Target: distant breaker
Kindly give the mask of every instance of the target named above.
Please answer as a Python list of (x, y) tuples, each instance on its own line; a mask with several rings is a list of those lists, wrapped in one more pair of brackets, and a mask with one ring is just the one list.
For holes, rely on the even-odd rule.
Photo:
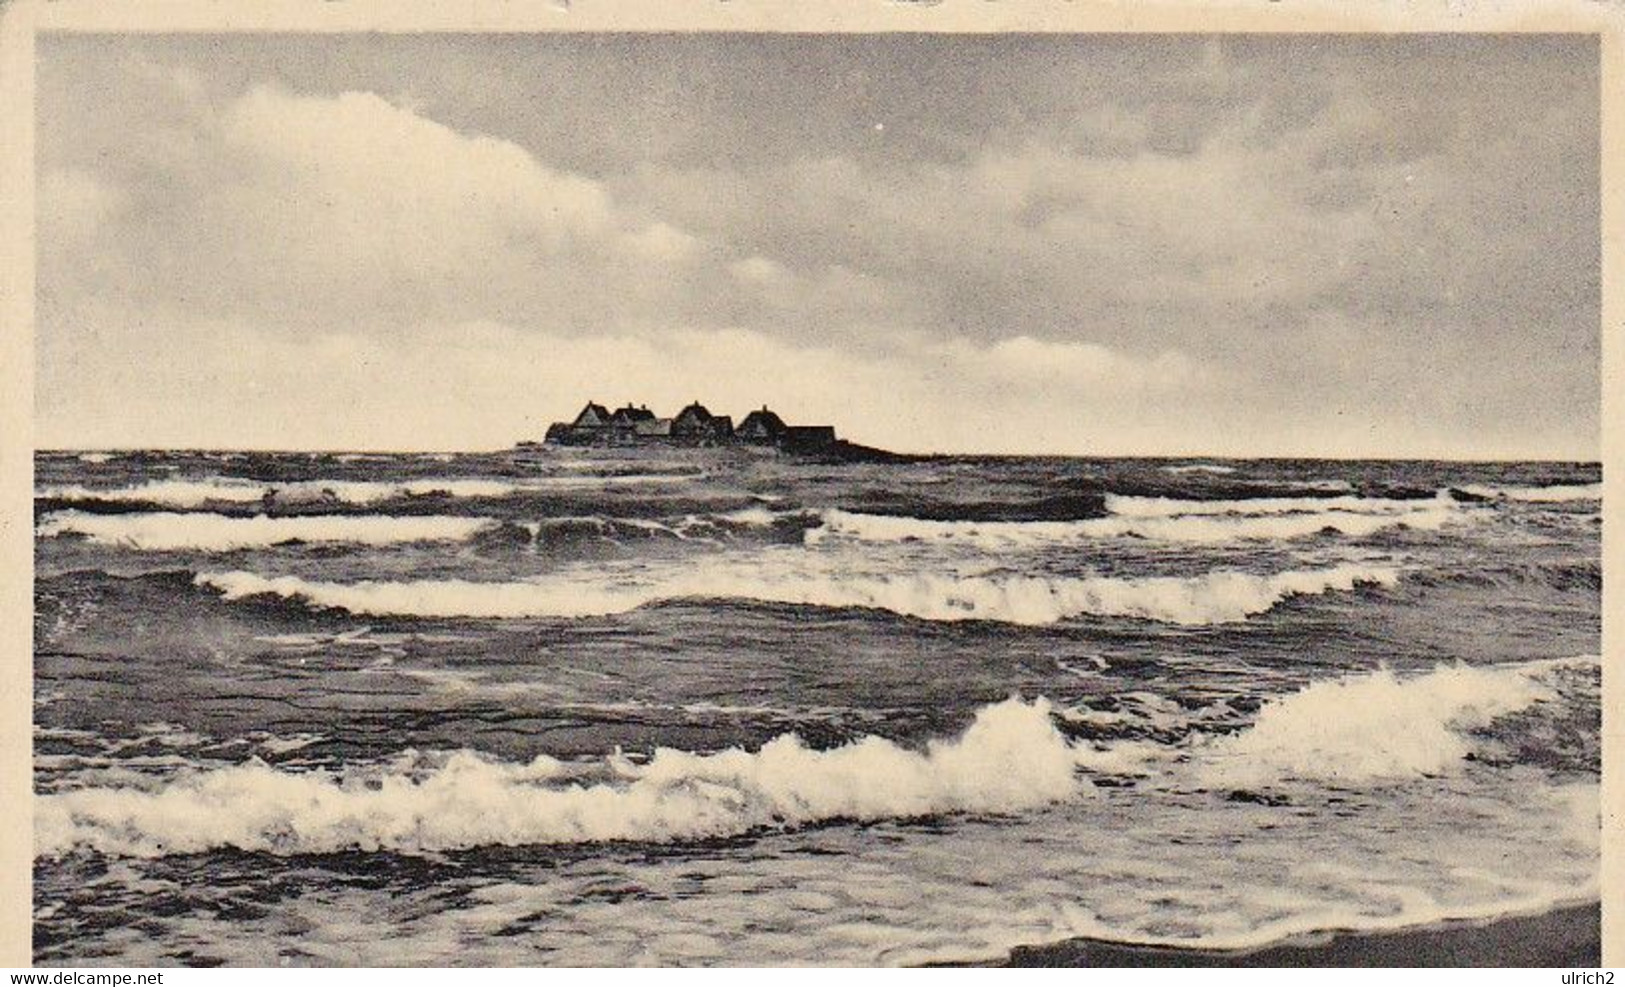
[(659, 417), (646, 406), (627, 405), (611, 413), (605, 406), (590, 401), (572, 422), (555, 422), (548, 428), (544, 442), (554, 445), (583, 446), (631, 446), (650, 445), (705, 446), (746, 445), (770, 447), (792, 451), (824, 451), (847, 445), (839, 440), (832, 425), (790, 425), (766, 406), (748, 413), (736, 428), (730, 415), (714, 415), (696, 400), (669, 419)]

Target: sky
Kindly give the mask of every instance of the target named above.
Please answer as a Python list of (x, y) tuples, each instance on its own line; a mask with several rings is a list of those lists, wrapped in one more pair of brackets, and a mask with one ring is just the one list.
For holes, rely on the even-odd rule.
[(48, 448), (490, 449), (533, 438), (589, 401), (645, 403), (667, 415), (692, 399), (736, 417), (767, 403), (792, 422), (829, 423), (854, 441), (913, 452), (1597, 459), (1599, 442), (1600, 274), (1597, 44), (1590, 36), (665, 35), (280, 35), (41, 36), (37, 64), (36, 442)]

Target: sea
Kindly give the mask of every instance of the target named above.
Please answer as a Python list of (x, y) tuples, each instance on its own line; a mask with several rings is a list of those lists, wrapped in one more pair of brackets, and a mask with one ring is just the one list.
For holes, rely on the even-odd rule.
[(1018, 946), (1082, 938), (1188, 947), (1250, 948), (1338, 930), (1384, 930), (1540, 912), (1599, 899), (1601, 475), (1597, 464), (967, 457), (829, 463), (743, 450), (533, 449), (500, 453), (41, 452), (35, 459), (34, 956), (39, 965), (892, 965), (997, 962)]

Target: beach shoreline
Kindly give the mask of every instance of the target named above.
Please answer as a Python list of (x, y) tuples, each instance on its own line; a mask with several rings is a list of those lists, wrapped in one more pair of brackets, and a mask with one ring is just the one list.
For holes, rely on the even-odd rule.
[(1272, 945), (1234, 950), (1131, 944), (1077, 937), (1054, 944), (1016, 947), (1008, 957), (991, 965), (1014, 967), (1487, 967), (1532, 968), (1597, 967), (1601, 965), (1601, 907), (1599, 902), (1561, 907), (1534, 915), (1509, 916), (1485, 921), (1453, 921), (1435, 925), (1371, 932), (1337, 931), (1299, 936)]

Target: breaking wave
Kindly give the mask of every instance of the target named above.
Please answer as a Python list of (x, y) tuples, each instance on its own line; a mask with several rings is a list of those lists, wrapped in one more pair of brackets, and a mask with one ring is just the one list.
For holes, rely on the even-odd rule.
[(1172, 465), (1162, 467), (1163, 471), (1172, 474), (1179, 475), (1197, 473), (1204, 473), (1218, 475), (1226, 475), (1236, 473), (1236, 468), (1217, 464), (1197, 463), (1182, 465)]
[(1267, 497), (1227, 500), (1196, 500), (1107, 494), (1106, 506), (1113, 515), (1124, 517), (1156, 518), (1185, 516), (1232, 515), (1250, 516), (1317, 513), (1347, 513), (1385, 516), (1426, 513), (1453, 508), (1456, 502), (1445, 493), (1428, 500), (1380, 498), (1348, 495), (1327, 497)]
[(1475, 747), (1470, 731), (1482, 729), (1494, 720), (1557, 696), (1540, 678), (1563, 664), (1596, 664), (1595, 656), (1498, 667), (1440, 666), (1424, 674), (1403, 678), (1388, 669), (1310, 684), (1298, 692), (1269, 700), (1247, 730), (1215, 740), (1202, 752), (1200, 773), (1207, 783), (1235, 786), (1267, 785), (1284, 779), (1331, 784), (1369, 784), (1445, 774), (1459, 767)]
[(1602, 500), (1603, 486), (1600, 482), (1591, 484), (1542, 486), (1536, 487), (1502, 487), (1478, 485), (1468, 485), (1460, 489), (1477, 496), (1535, 503), (1562, 503), (1580, 501)]
[[(1451, 501), (1377, 501), (1349, 498), (1261, 501), (1259, 510), (1250, 509), (1251, 501), (1174, 501), (1110, 496), (1113, 516), (1069, 521), (955, 521), (857, 513), (836, 509), (822, 511), (822, 525), (806, 532), (810, 545), (831, 537), (876, 542), (918, 541), (953, 542), (994, 549), (1028, 547), (1087, 539), (1133, 537), (1170, 542), (1208, 544), (1234, 541), (1290, 539), (1330, 532), (1359, 537), (1402, 526), (1416, 530), (1437, 530), (1462, 516)], [(1376, 505), (1370, 509), (1353, 505)]]
[(49, 514), (36, 527), (40, 538), (76, 534), (98, 543), (148, 551), (203, 551), (218, 552), (266, 547), (294, 542), (363, 544), (371, 546), (432, 541), (463, 541), (496, 526), (498, 522), (476, 518), (421, 516), (392, 517), (375, 515), (282, 517), (235, 517), (206, 513), (152, 513), (105, 515), (66, 511)]
[(253, 503), (264, 499), (266, 487), (258, 483), (221, 478), (207, 481), (155, 480), (138, 485), (113, 488), (95, 488), (78, 485), (45, 487), (35, 492), (36, 499), (154, 504), (185, 508), (199, 507), (209, 503)]
[(111, 855), (148, 857), (226, 847), (286, 854), (388, 849), (407, 853), (456, 850), (489, 845), (569, 844), (627, 840), (658, 842), (728, 836), (769, 827), (792, 827), (830, 820), (874, 820), (966, 812), (1013, 813), (1071, 798), (1088, 787), (1076, 774), (1072, 750), (1051, 721), (1049, 702), (1012, 699), (980, 709), (971, 725), (956, 739), (931, 742), (919, 753), (872, 735), (831, 750), (812, 750), (793, 734), (781, 735), (754, 752), (734, 748), (711, 754), (661, 748), (640, 765), (615, 752), (590, 773), (543, 755), (528, 763), (501, 762), (465, 749), (435, 761), (412, 755), (379, 767), (289, 772), (258, 762), (185, 774), (156, 787), (95, 787), (42, 795), (35, 800), (35, 856), (59, 856), (80, 847)]
[(156, 480), (132, 486), (100, 488), (77, 485), (45, 487), (35, 492), (36, 499), (147, 504), (179, 508), (197, 508), (213, 503), (263, 503), (287, 506), (322, 504), (368, 505), (409, 498), (444, 497), (461, 499), (505, 497), (529, 491), (586, 491), (611, 487), (667, 484), (692, 480), (689, 474), (651, 474), (623, 476), (568, 475), (528, 477), (522, 480), (471, 478), (444, 478), (392, 481), (321, 479), (281, 482), (265, 482), (218, 476), (199, 480)]
[(1397, 569), (1346, 564), (1324, 569), (1289, 571), (1267, 575), (1224, 570), (1195, 577), (1146, 577), (1142, 578), (906, 575), (878, 576), (778, 572), (743, 568), (692, 568), (641, 583), (618, 585), (580, 578), (522, 582), (476, 582), (457, 580), (340, 583), (313, 581), (294, 576), (268, 577), (243, 571), (199, 574), (195, 582), (218, 590), (229, 600), (269, 594), (323, 608), (339, 608), (359, 615), (455, 618), (585, 617), (624, 613), (652, 603), (685, 599), (729, 599), (818, 607), (876, 609), (932, 621), (984, 620), (1024, 625), (1046, 625), (1084, 615), (1136, 618), (1190, 626), (1236, 622), (1267, 611), (1289, 597), (1352, 590), (1361, 585), (1392, 586), (1399, 580)]
[(783, 540), (800, 540), (802, 531), (817, 519), (799, 512), (774, 513), (760, 506), (722, 513), (694, 513), (662, 519), (597, 515), (577, 515), (548, 518), (523, 525), (541, 545), (583, 538), (594, 538), (615, 542), (668, 538), (678, 541), (713, 541), (747, 532), (771, 537), (778, 528)]
[(914, 751), (872, 734), (833, 749), (812, 750), (795, 734), (782, 734), (753, 752), (735, 748), (705, 754), (661, 747), (640, 763), (617, 752), (593, 762), (563, 762), (544, 755), (527, 763), (503, 761), (469, 750), (429, 755), (410, 751), (387, 763), (311, 769), (275, 768), (257, 759), (224, 768), (185, 767), (164, 779), (124, 772), (116, 784), (52, 791), (35, 798), (35, 854), (47, 858), (86, 848), (109, 855), (149, 857), (227, 847), (284, 854), (387, 850), (410, 853), (448, 851), (477, 847), (703, 839), (838, 820), (867, 821), (961, 813), (1019, 813), (1085, 795), (1090, 774), (1159, 774), (1178, 786), (1253, 788), (1296, 782), (1360, 788), (1449, 775), (1467, 763), (1491, 722), (1556, 698), (1544, 679), (1558, 669), (1598, 663), (1591, 656), (1508, 666), (1445, 665), (1405, 678), (1387, 669), (1312, 683), (1297, 692), (1267, 700), (1250, 725), (1232, 734), (1198, 735), (1178, 747), (1136, 740), (1102, 747), (1068, 740), (1055, 724), (1049, 701), (1012, 699), (981, 708), (962, 735)]

